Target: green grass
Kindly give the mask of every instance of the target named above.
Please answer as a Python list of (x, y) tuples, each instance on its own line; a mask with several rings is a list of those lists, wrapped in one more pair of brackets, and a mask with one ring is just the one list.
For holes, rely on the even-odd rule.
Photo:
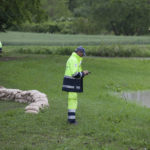
[(124, 36), (102, 35), (69, 35), (41, 33), (34, 33), (14, 32), (10, 32), (2, 33), (1, 31), (0, 36), (0, 40), (2, 41), (3, 45), (3, 52), (6, 53), (13, 53), (15, 52), (23, 54), (50, 54), (65, 55), (69, 55), (75, 50), (77, 46), (82, 45), (86, 50), (87, 57), (88, 56), (92, 56), (113, 57), (150, 57), (150, 43), (149, 36)]
[[(61, 91), (62, 82), (65, 68), (65, 64), (68, 56), (48, 55), (28, 55), (26, 54), (15, 60), (9, 61), (0, 61), (0, 84), (8, 88), (16, 88), (24, 90), (36, 89), (47, 94), (51, 107), (42, 111), (37, 115), (25, 114), (24, 111), (25, 104), (21, 104), (10, 102), (0, 102), (0, 140), (1, 150), (42, 150), (40, 149), (49, 150), (77, 150), (75, 149), (84, 150), (129, 150), (133, 149), (144, 150), (144, 148), (150, 149), (150, 125), (150, 109), (139, 106), (123, 100), (110, 94), (110, 93), (118, 91), (143, 90), (150, 89), (150, 60), (139, 59), (101, 58), (84, 58), (83, 64), (83, 68), (91, 71), (92, 73), (84, 79), (84, 93), (79, 95), (79, 103), (77, 113), (78, 126), (71, 126), (66, 123), (67, 117), (67, 93)], [(18, 53), (16, 57), (20, 57)]]
[[(93, 56), (110, 57), (150, 57), (150, 46), (148, 45), (102, 45), (100, 46), (84, 46), (86, 53), (87, 56)], [(69, 55), (75, 50), (77, 46), (4, 46), (3, 49), (3, 53), (6, 55), (11, 53), (30, 54), (50, 54), (65, 55)]]
[(122, 36), (104, 35), (67, 35), (57, 34), (33, 33), (15, 32), (9, 32), (11, 31), (4, 33), (0, 32), (0, 39), (4, 45), (40, 45), (61, 46), (76, 45), (74, 46), (80, 45), (84, 45), (84, 46), (88, 45), (92, 45), (111, 44), (150, 44), (149, 36)]

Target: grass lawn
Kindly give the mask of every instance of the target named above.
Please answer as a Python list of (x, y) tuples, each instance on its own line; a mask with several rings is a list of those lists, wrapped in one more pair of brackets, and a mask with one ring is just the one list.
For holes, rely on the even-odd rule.
[(40, 45), (59, 46), (72, 46), (81, 45), (85, 46), (90, 45), (115, 44), (139, 44), (137, 45), (146, 44), (150, 44), (149, 36), (123, 36), (105, 35), (71, 35), (53, 34), (37, 33), (19, 32), (12, 32), (8, 31), (10, 32), (0, 32), (0, 39), (5, 46), (12, 45)]
[(0, 84), (8, 88), (17, 88), (23, 90), (28, 90), (35, 89), (47, 94), (49, 100), (50, 108), (41, 111), (38, 115), (26, 114), (24, 112), (24, 108), (26, 104), (0, 101), (0, 149), (3, 150), (60, 150), (113, 150), (139, 150), (150, 149), (150, 109), (128, 102), (128, 103), (120, 98), (114, 96), (110, 93), (118, 91), (143, 90), (150, 89), (150, 60), (136, 59), (104, 58), (100, 58), (90, 57), (84, 58), (83, 64), (83, 68), (91, 71), (92, 73), (84, 79), (84, 93), (79, 95), (79, 101), (77, 113), (78, 126), (67, 125), (67, 93), (61, 91), (62, 82), (65, 68), (65, 63), (69, 56), (45, 55), (27, 55), (18, 55), (13, 59), (0, 60)]
[(54, 34), (38, 33), (16, 32), (9, 32), (11, 31), (4, 33), (0, 32), (0, 40), (2, 41), (3, 47), (3, 52), (6, 53), (15, 53), (15, 52), (23, 54), (47, 54), (66, 55), (70, 55), (72, 51), (74, 51), (78, 46), (82, 45), (86, 50), (87, 56), (91, 56), (112, 57), (150, 57), (150, 43), (149, 36), (125, 36), (103, 35), (70, 35)]

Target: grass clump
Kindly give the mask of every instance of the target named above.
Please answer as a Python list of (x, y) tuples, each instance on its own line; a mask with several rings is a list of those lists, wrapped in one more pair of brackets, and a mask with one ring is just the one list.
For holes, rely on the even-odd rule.
[(87, 51), (87, 55), (94, 56), (110, 57), (149, 57), (150, 55), (150, 51), (149, 47), (145, 48), (145, 47), (140, 46), (124, 45), (126, 46), (122, 45), (113, 45), (111, 46), (104, 45), (97, 47), (93, 48), (93, 51), (91, 47), (90, 46), (88, 50)]
[[(92, 56), (109, 57), (150, 57), (150, 46), (146, 45), (139, 45), (141, 46), (133, 45), (102, 45), (98, 46), (84, 46), (86, 53), (87, 56)], [(46, 54), (69, 55), (75, 50), (77, 46), (6, 46), (8, 47), (4, 47), (4, 53), (8, 53), (13, 52), (24, 54)]]
[(44, 46), (42, 45), (49, 46), (75, 46), (79, 45), (88, 46), (98, 46), (102, 44), (109, 45), (113, 45), (117, 44), (122, 45), (146, 45), (150, 44), (149, 36), (123, 36), (105, 35), (83, 35), (81, 34), (77, 35), (65, 34), (67, 35), (59, 34), (40, 33), (21, 32), (9, 32), (11, 31), (4, 33), (0, 33), (2, 43), (6, 46), (26, 46), (33, 45)]

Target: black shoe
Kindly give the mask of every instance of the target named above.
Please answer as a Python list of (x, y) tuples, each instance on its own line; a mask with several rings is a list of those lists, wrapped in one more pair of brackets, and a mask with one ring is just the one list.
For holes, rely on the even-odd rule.
[(68, 121), (67, 121), (69, 124), (76, 125), (78, 124), (77, 121), (72, 122)]

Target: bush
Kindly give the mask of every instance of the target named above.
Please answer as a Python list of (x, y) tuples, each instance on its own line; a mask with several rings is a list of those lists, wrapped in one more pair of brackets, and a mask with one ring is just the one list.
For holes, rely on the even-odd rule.
[[(108, 45), (110, 46), (104, 45), (100, 45), (102, 46), (89, 46), (85, 47), (86, 51), (86, 55), (89, 56), (93, 56), (110, 57), (150, 57), (150, 51), (149, 47), (146, 48), (137, 46), (127, 45)], [(19, 48), (15, 50), (17, 52), (27, 54), (50, 54), (65, 55), (69, 55), (74, 51), (76, 47), (74, 46), (62, 46), (64, 47), (56, 46), (57, 47), (52, 46), (48, 46), (46, 47), (33, 47)]]
[(71, 53), (75, 50), (71, 48), (73, 47), (60, 47), (56, 50), (55, 54), (64, 55), (71, 55)]
[(52, 23), (35, 24), (27, 24), (29, 23), (25, 24), (24, 24), (20, 26), (14, 26), (9, 29), (15, 31), (32, 32), (45, 33), (55, 33), (60, 32), (60, 28), (59, 27), (56, 23), (52, 22)]
[[(97, 34), (102, 33), (102, 28), (100, 31), (100, 27), (99, 27), (90, 20), (82, 17), (76, 18), (78, 19), (70, 18), (61, 17), (61, 18), (54, 21), (52, 21), (44, 23), (37, 23), (39, 24), (33, 23), (26, 23), (19, 26), (20, 25), (15, 25), (10, 28), (9, 29), (9, 30), (16, 31), (30, 32), (47, 33), (54, 33), (71, 34), (76, 34), (80, 33), (89, 34)], [(104, 34), (104, 31), (103, 32)]]
[(72, 24), (72, 31), (77, 34), (81, 33), (82, 35), (82, 33), (87, 34), (97, 34), (104, 33), (100, 27), (98, 26), (92, 21), (86, 18), (80, 17), (76, 19), (75, 19)]
[(90, 56), (94, 56), (109, 57), (149, 57), (150, 55), (150, 49), (147, 48), (145, 49), (142, 48), (137, 46), (130, 46), (116, 45), (112, 45), (106, 46), (108, 45), (101, 45), (103, 46), (98, 46), (93, 48), (91, 47), (87, 48), (87, 50), (86, 54)]

